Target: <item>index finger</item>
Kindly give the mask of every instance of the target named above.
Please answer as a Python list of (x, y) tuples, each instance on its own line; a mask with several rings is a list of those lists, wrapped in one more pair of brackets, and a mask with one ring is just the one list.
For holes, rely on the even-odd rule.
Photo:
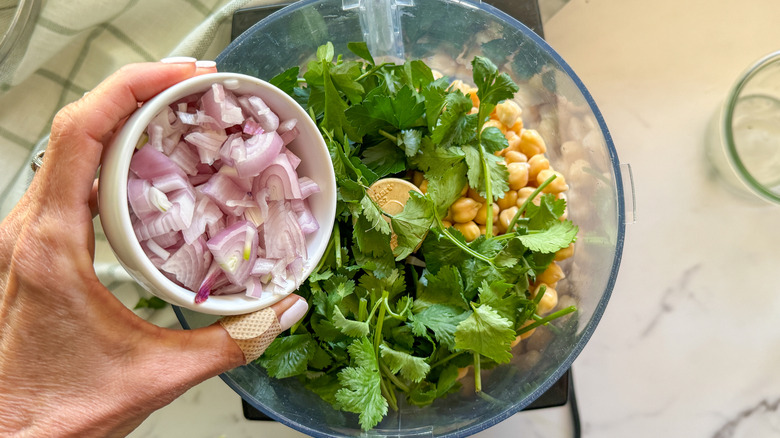
[(135, 111), (139, 104), (148, 100), (174, 84), (200, 73), (193, 62), (171, 64), (161, 63), (132, 64), (124, 67), (109, 77), (81, 99), (68, 105), (58, 112), (53, 122), (44, 164), (38, 172), (49, 190), (56, 190), (58, 196), (51, 198), (87, 206), (94, 177), (100, 162), (104, 139), (123, 120)]

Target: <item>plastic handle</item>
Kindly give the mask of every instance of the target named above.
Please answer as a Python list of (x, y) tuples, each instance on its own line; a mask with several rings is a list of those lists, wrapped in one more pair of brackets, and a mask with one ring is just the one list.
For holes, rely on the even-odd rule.
[(364, 39), (370, 52), (375, 57), (388, 56), (404, 60), (404, 48), (401, 27), (401, 15), (399, 7), (408, 6), (414, 6), (413, 0), (342, 0), (342, 10), (357, 10)]
[(624, 202), (624, 224), (634, 224), (636, 221), (636, 210), (635, 191), (632, 170), (630, 164), (626, 163), (621, 163), (620, 165)]

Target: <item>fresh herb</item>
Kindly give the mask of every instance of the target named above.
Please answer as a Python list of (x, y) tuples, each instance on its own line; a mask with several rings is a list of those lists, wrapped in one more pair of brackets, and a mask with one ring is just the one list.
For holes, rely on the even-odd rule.
[[(322, 261), (298, 292), (308, 299), (312, 309), (290, 332), (276, 339), (258, 361), (273, 378), (295, 377), (339, 410), (358, 414), (361, 427), (366, 431), (377, 425), (390, 409), (398, 409), (398, 396), (415, 405), (425, 406), (457, 389), (458, 367), (475, 366), (475, 391), (481, 391), (481, 363), (507, 364), (512, 357), (511, 345), (518, 335), (576, 310), (570, 307), (543, 317), (535, 313), (542, 292), (532, 299), (531, 282), (552, 263), (554, 253), (575, 241), (578, 229), (572, 222), (559, 220), (566, 202), (541, 191), (551, 181), (546, 181), (522, 207), (505, 235), (495, 236), (489, 224), (486, 234), (469, 243), (457, 229), (444, 227), (443, 217), (467, 184), (489, 200), (500, 199), (508, 189), (506, 167), (495, 153), (508, 145), (505, 136), (496, 128), (481, 129), (498, 103), (513, 96), (519, 87), (486, 58), (476, 57), (472, 64), (480, 107), (474, 114), (470, 97), (450, 87), (447, 78), (435, 79), (432, 70), (419, 60), (399, 64), (377, 63), (363, 43), (349, 43), (348, 48), (362, 61), (347, 61), (336, 55), (330, 42), (317, 50), (316, 59), (309, 63), (301, 81), (296, 66), (270, 80), (295, 97), (307, 96), (304, 102), (326, 138), (336, 175), (338, 191), (337, 223)], [(412, 171), (422, 172), (429, 184), (425, 195), (413, 191), (401, 214), (386, 214), (367, 193), (372, 182), (387, 176), (408, 178)], [(425, 263), (406, 263), (411, 257)]]
[(167, 306), (167, 303), (163, 300), (159, 298), (154, 296), (148, 297), (141, 297), (138, 301), (134, 308), (134, 310), (147, 308), (157, 310), (161, 309)]

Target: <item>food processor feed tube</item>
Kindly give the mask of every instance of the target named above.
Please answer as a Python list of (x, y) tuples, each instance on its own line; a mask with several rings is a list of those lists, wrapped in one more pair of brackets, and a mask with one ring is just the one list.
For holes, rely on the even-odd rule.
[(360, 24), (364, 39), (370, 52), (373, 56), (380, 57), (386, 56), (401, 60), (405, 59), (401, 28), (401, 12), (398, 7), (409, 6), (414, 6), (414, 0), (342, 0), (343, 11), (356, 9), (359, 16)]

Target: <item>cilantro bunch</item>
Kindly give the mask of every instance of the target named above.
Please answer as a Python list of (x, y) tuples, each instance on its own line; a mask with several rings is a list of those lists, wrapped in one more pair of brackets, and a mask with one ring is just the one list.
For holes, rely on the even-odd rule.
[[(347, 48), (362, 60), (349, 62), (335, 55), (332, 43), (321, 46), (301, 77), (296, 66), (270, 80), (302, 103), (317, 122), (327, 142), (336, 174), (338, 189), (337, 219), (325, 257), (298, 292), (310, 302), (310, 313), (287, 334), (277, 338), (258, 361), (273, 378), (299, 378), (304, 385), (340, 410), (356, 413), (364, 431), (376, 426), (390, 409), (397, 409), (400, 396), (412, 405), (424, 406), (459, 389), (458, 369), (472, 364), (475, 370), (475, 392), (481, 392), (481, 369), (511, 361), (511, 343), (519, 335), (575, 310), (572, 306), (542, 317), (535, 313), (542, 291), (533, 299), (529, 289), (536, 276), (552, 263), (555, 252), (575, 241), (578, 228), (569, 221), (560, 221), (566, 202), (540, 192), (551, 180), (545, 181), (529, 199), (539, 196), (539, 205), (529, 202), (521, 206), (506, 234), (494, 236), (490, 227), (493, 221), (489, 216), (486, 234), (469, 243), (459, 231), (443, 226), (442, 219), (467, 183), (486, 199), (497, 200), (508, 190), (507, 169), (494, 153), (508, 146), (505, 136), (495, 127), (482, 129), (496, 104), (512, 97), (519, 87), (486, 58), (478, 57), (471, 64), (481, 106), (473, 115), (471, 97), (451, 88), (447, 78), (436, 79), (424, 61), (412, 60), (401, 65), (375, 62), (364, 43), (351, 43)], [(368, 186), (385, 176), (406, 177), (414, 170), (423, 172), (429, 184), (425, 196), (413, 191), (402, 213), (391, 216), (382, 211), (367, 193)], [(397, 245), (391, 250), (391, 234), (395, 234)]]

